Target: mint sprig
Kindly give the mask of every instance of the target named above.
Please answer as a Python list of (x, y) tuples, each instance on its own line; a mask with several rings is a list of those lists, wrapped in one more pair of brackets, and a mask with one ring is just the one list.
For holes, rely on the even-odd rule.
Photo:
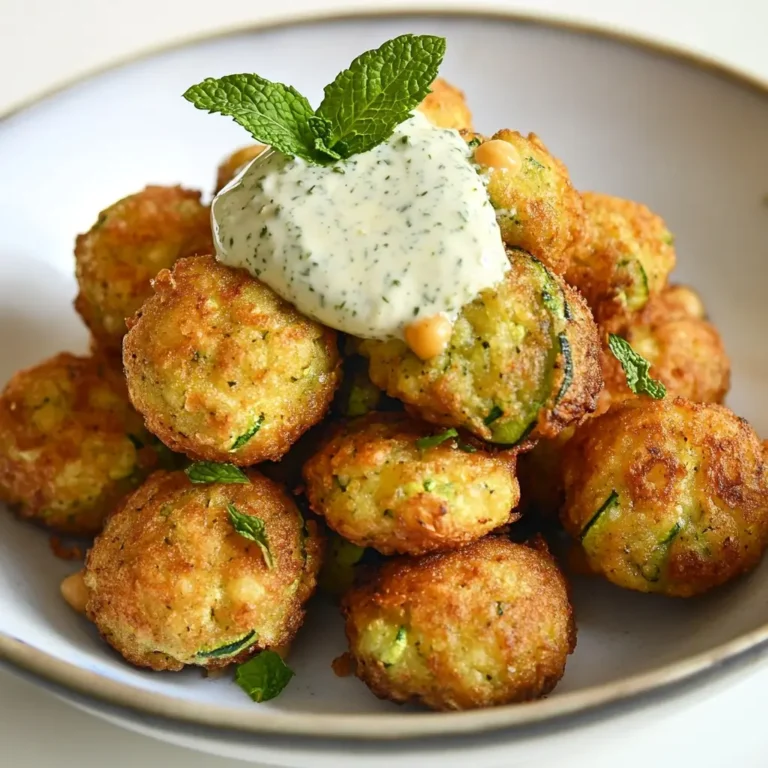
[(230, 484), (249, 484), (250, 481), (246, 474), (240, 468), (228, 463), (221, 463), (206, 461), (198, 461), (187, 467), (184, 471), (192, 483), (199, 484), (211, 484), (215, 483)]
[(663, 399), (667, 393), (665, 385), (661, 382), (649, 376), (650, 362), (636, 352), (626, 340), (615, 334), (609, 334), (608, 346), (611, 352), (620, 363), (624, 371), (629, 389), (635, 394), (644, 394), (656, 399)]
[(317, 112), (313, 111), (309, 101), (292, 87), (270, 81), (256, 74), (237, 74), (208, 79), (190, 88), (182, 95), (198, 109), (231, 117), (257, 140), (287, 155), (299, 157), (312, 164), (328, 164), (369, 150), (389, 138), (394, 130), (429, 93), (429, 87), (436, 77), (445, 52), (445, 38), (407, 34), (386, 42), (381, 47), (361, 54), (324, 89), (324, 98)]

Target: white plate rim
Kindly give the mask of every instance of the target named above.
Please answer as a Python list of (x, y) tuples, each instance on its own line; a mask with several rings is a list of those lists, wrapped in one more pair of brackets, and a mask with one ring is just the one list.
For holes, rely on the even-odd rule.
[[(622, 710), (651, 704), (655, 694), (674, 695), (675, 688), (698, 683), (703, 686), (710, 678), (731, 674), (768, 656), (768, 623), (718, 646), (676, 662), (619, 680), (533, 702), (465, 712), (383, 714), (318, 714), (307, 712), (254, 712), (253, 718), (236, 706), (205, 705), (143, 690), (107, 678), (52, 656), (12, 636), (0, 632), (0, 661), (40, 681), (91, 700), (145, 715), (239, 733), (369, 741), (388, 741), (440, 736), (462, 736), (535, 725), (551, 727), (552, 731), (573, 727), (577, 719), (595, 716), (596, 711), (610, 717), (610, 708), (620, 705)], [(167, 52), (234, 35), (275, 30), (316, 23), (419, 17), (483, 19), (533, 25), (608, 40), (682, 62), (697, 70), (703, 70), (768, 97), (768, 81), (696, 51), (607, 26), (557, 16), (482, 5), (472, 9), (438, 9), (429, 5), (385, 9), (362, 5), (352, 10), (296, 13), (287, 12), (264, 21), (226, 27), (215, 32), (181, 37), (168, 44), (152, 46), (63, 82), (0, 113), (1, 122), (94, 77)]]

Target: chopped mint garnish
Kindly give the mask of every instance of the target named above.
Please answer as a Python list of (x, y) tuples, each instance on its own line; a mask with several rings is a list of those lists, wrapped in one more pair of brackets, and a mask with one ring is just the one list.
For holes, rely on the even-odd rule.
[(261, 548), (267, 567), (271, 569), (274, 565), (273, 559), (266, 534), (264, 521), (257, 517), (240, 513), (233, 504), (228, 504), (228, 512), (230, 520), (237, 533), (245, 538), (255, 542)]
[(620, 363), (624, 371), (629, 389), (635, 394), (644, 394), (656, 399), (663, 399), (666, 395), (666, 388), (663, 383), (648, 376), (651, 363), (632, 349), (631, 345), (624, 339), (615, 334), (610, 334), (608, 345), (611, 352)]
[(266, 650), (236, 668), (236, 682), (250, 697), (253, 701), (260, 703), (274, 698), (280, 694), (295, 674), (285, 663), (278, 653), (270, 650)]
[(443, 432), (435, 435), (420, 438), (415, 441), (415, 446), (421, 450), (425, 450), (439, 445), (449, 439), (457, 437), (459, 432), (454, 428), (449, 428)]
[(213, 483), (234, 484), (249, 484), (250, 482), (247, 476), (240, 468), (228, 463), (219, 463), (207, 461), (200, 461), (192, 464), (184, 470), (191, 482), (197, 484), (209, 484)]

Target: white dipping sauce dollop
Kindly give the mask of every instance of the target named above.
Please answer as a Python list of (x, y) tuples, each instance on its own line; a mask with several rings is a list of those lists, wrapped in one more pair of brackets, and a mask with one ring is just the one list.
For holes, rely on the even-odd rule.
[(328, 326), (359, 337), (376, 339), (403, 338), (406, 325), (441, 313), (453, 321), (462, 306), (472, 301), (481, 291), (501, 282), (509, 267), (496, 218), (483, 181), (472, 164), (471, 151), (456, 130), (436, 128), (418, 112), (396, 128), (390, 139), (369, 151), (328, 166), (316, 166), (269, 149), (249, 164), (212, 202), (212, 219), (218, 259), (224, 264), (245, 269), (308, 316)]

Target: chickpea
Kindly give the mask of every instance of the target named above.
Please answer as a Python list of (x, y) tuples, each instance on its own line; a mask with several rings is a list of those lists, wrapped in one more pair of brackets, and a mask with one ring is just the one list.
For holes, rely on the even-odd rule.
[(522, 165), (522, 161), (519, 153), (515, 146), (503, 140), (495, 139), (480, 144), (476, 149), (474, 156), (476, 162), (481, 165), (515, 174), (519, 172)]
[(76, 611), (80, 613), (85, 613), (86, 607), (89, 597), (89, 593), (84, 581), (84, 575), (82, 570), (68, 576), (61, 582), (60, 589), (62, 595), (66, 602)]
[(414, 353), (422, 360), (427, 360), (441, 354), (447, 346), (452, 334), (453, 326), (450, 320), (442, 314), (438, 314), (418, 320), (405, 327), (405, 341)]

